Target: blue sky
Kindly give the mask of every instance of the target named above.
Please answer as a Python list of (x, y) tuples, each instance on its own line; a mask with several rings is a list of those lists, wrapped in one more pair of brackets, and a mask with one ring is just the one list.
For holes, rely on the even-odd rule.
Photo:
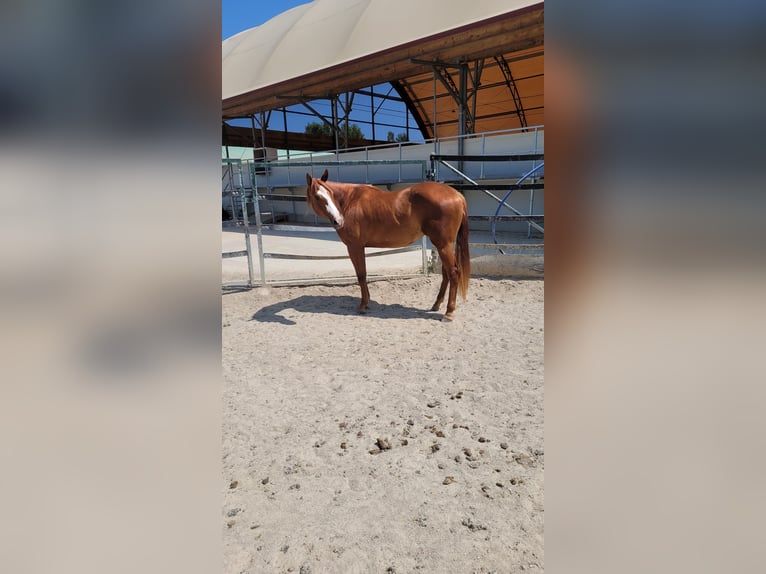
[(311, 3), (307, 0), (221, 0), (222, 10), (222, 39), (225, 39), (242, 31), (259, 25), (269, 20), (275, 16), (296, 6)]

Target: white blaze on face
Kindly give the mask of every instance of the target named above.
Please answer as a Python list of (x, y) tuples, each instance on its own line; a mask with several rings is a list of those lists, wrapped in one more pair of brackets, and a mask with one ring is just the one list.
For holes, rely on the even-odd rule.
[(338, 227), (343, 227), (344, 219), (336, 205), (332, 197), (332, 194), (323, 186), (319, 185), (317, 194), (325, 200), (326, 204), (326, 210)]

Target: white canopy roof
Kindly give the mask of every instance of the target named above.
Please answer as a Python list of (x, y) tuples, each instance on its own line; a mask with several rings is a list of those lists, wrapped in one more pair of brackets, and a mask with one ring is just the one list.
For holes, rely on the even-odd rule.
[(224, 41), (222, 45), (222, 99), (230, 98), (399, 46), (540, 3), (539, 0), (315, 0), (309, 4), (298, 6), (279, 15), (262, 25), (242, 32)]

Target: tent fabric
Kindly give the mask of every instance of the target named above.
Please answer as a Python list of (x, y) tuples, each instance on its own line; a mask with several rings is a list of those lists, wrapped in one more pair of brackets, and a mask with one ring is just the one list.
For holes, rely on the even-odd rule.
[[(362, 88), (384, 81), (392, 82), (408, 103), (422, 129), (433, 133), (433, 110), (437, 110), (436, 129), (440, 136), (456, 130), (456, 106), (447, 86), (457, 83), (458, 73), (455, 68), (442, 68), (442, 77), (446, 82), (439, 81), (434, 105), (434, 70), (422, 60), (452, 63), (464, 61), (482, 70), (477, 87), (469, 83), (469, 92), (475, 89), (477, 107), (471, 121), (475, 132), (524, 124), (533, 126), (542, 122), (543, 66), (543, 2), (526, 0), (316, 0), (284, 12), (260, 26), (242, 32), (222, 42), (222, 92), (224, 117), (239, 117), (312, 99)], [(519, 113), (519, 106), (529, 108), (529, 114)]]

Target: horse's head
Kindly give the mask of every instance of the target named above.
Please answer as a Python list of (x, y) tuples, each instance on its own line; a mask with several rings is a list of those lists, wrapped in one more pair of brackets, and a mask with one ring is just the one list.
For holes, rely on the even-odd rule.
[(307, 186), (307, 202), (317, 215), (329, 219), (336, 228), (342, 227), (344, 223), (344, 218), (340, 211), (333, 192), (330, 186), (326, 184), (328, 177), (328, 172), (326, 168), (321, 178), (314, 178), (308, 173), (306, 174)]

